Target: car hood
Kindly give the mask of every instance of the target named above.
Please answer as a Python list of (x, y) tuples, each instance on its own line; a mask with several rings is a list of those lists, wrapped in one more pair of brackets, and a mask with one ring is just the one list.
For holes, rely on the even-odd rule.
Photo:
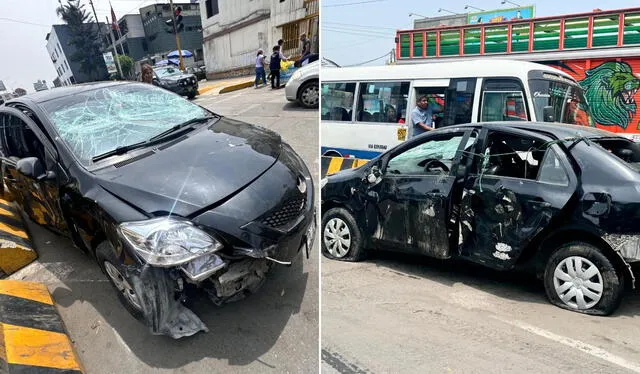
[(168, 212), (186, 217), (196, 214), (201, 210), (223, 202), (247, 186), (272, 166), (277, 160), (281, 150), (282, 142), (279, 135), (266, 129), (223, 117), (211, 126), (198, 129), (175, 141), (166, 143), (155, 149), (147, 149), (132, 157), (119, 162), (106, 169), (96, 172), (97, 182), (108, 191), (128, 203), (149, 214), (161, 214)]
[(187, 78), (195, 77), (194, 74), (184, 73), (183, 74), (177, 75), (173, 75), (161, 78), (159, 79), (161, 80), (171, 82), (176, 82), (182, 79)]

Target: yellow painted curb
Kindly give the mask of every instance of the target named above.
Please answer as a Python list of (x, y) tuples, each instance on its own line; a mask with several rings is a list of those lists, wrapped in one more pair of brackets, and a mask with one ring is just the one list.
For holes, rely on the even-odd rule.
[(242, 89), (250, 87), (254, 85), (254, 81), (249, 81), (241, 83), (224, 87), (220, 92), (222, 95), (222, 93), (226, 93)]
[(321, 177), (325, 177), (336, 173), (340, 171), (358, 167), (365, 165), (369, 160), (352, 158), (332, 157), (323, 156), (321, 159)]
[(25, 373), (29, 372), (40, 373), (84, 373), (83, 368), (74, 349), (71, 339), (67, 335), (66, 329), (46, 286), (40, 283), (9, 280), (1, 280), (0, 285), (0, 373)]
[(12, 203), (4, 199), (0, 199), (0, 278), (4, 277), (13, 273), (32, 262), (37, 258), (37, 254), (34, 249), (22, 217), (17, 211)]
[(201, 95), (216, 88), (215, 85), (210, 85), (212, 86), (209, 86), (201, 88), (198, 89), (198, 94)]

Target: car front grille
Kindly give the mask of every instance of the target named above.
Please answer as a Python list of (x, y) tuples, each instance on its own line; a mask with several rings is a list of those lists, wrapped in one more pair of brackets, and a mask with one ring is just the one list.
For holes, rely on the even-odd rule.
[(276, 228), (280, 228), (290, 223), (298, 217), (304, 210), (306, 206), (306, 197), (302, 195), (299, 197), (290, 199), (275, 210), (266, 215), (261, 221), (262, 224)]

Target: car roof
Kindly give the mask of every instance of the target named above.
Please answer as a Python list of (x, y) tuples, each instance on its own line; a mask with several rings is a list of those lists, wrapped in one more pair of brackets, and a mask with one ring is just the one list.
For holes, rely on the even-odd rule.
[(621, 137), (620, 135), (604, 130), (593, 127), (588, 127), (584, 126), (558, 123), (540, 122), (512, 121), (505, 121), (501, 122), (489, 122), (458, 125), (461, 127), (483, 127), (498, 130), (506, 127), (534, 132), (545, 133), (550, 134), (557, 138), (561, 139), (571, 137)]
[(10, 104), (13, 102), (20, 102), (29, 100), (36, 103), (42, 103), (51, 100), (97, 89), (132, 84), (140, 84), (140, 82), (128, 81), (121, 81), (117, 82), (111, 81), (104, 81), (102, 82), (96, 82), (79, 84), (68, 86), (58, 87), (29, 94), (6, 102), (5, 104)]

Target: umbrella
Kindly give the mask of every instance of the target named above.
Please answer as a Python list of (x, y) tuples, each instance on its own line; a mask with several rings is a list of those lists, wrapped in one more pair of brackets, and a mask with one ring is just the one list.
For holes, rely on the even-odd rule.
[(163, 60), (159, 61), (154, 65), (159, 66), (165, 66), (171, 64), (178, 66), (179, 64), (179, 60), (175, 59), (170, 59), (168, 60)]
[[(179, 57), (179, 55), (178, 50), (175, 50), (167, 55), (168, 58), (174, 58)], [(182, 56), (185, 57), (192, 57), (193, 55), (190, 51), (186, 50), (182, 50)]]

